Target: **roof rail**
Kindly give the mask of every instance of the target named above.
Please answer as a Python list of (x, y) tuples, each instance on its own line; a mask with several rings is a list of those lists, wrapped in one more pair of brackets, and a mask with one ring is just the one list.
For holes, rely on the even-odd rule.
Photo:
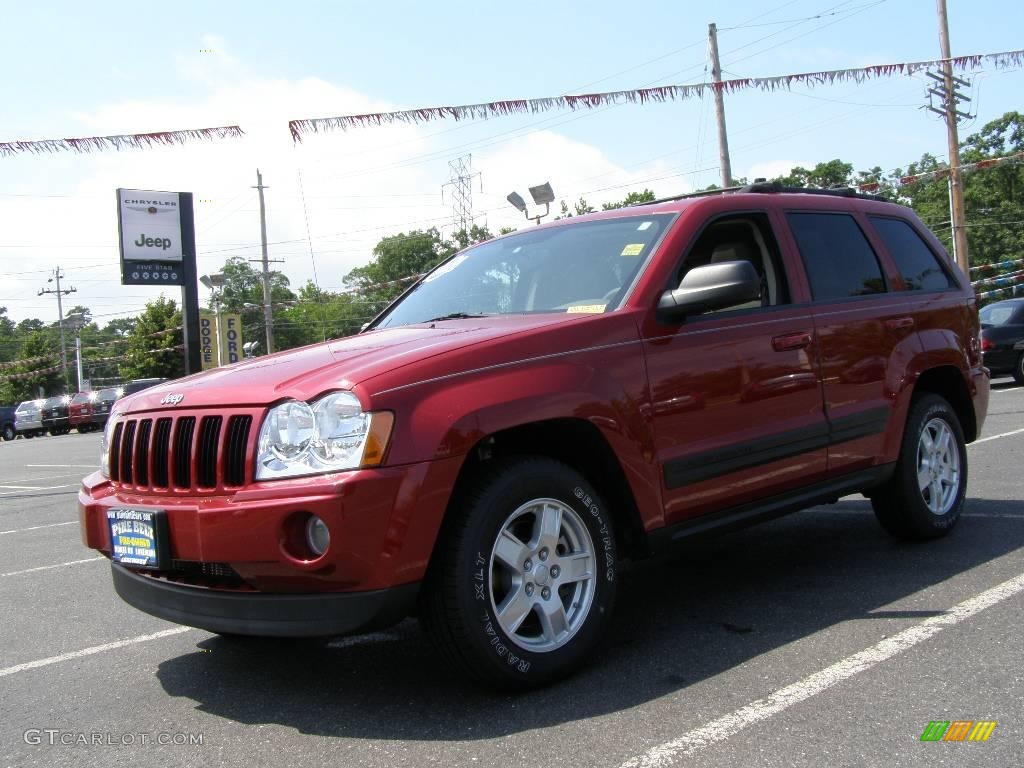
[(785, 193), (808, 194), (845, 197), (853, 197), (870, 200), (877, 200), (884, 199), (877, 195), (859, 192), (851, 187), (841, 187), (828, 189), (807, 187), (785, 186), (776, 181), (770, 182), (760, 180), (750, 184), (733, 186), (724, 188), (717, 188), (682, 194), (634, 204), (635, 206), (651, 205), (685, 199), (709, 196), (727, 193)]

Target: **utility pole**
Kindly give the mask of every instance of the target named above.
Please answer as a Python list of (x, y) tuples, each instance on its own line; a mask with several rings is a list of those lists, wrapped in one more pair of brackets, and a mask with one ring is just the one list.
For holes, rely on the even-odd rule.
[(955, 260), (965, 275), (969, 275), (969, 262), (968, 245), (965, 224), (965, 209), (959, 153), (957, 97), (960, 95), (955, 92), (955, 79), (952, 73), (951, 50), (949, 35), (946, 0), (937, 0), (937, 6), (942, 64), (942, 71), (945, 121), (947, 126), (950, 175), (950, 190), (952, 222), (952, 235)]
[(61, 347), (61, 361), (66, 393), (70, 390), (70, 386), (65, 342), (64, 315), (62, 307), (62, 296), (76, 292), (76, 288), (61, 289), (60, 281), (63, 276), (59, 266), (53, 271), (53, 277), (48, 279), (48, 283), (56, 282), (56, 289), (40, 289), (37, 295), (52, 294), (56, 294), (58, 305), (60, 335)]
[(712, 74), (716, 119), (717, 126), (722, 187), (726, 188), (732, 185), (731, 163), (728, 145), (724, 106), (724, 95), (721, 87), (722, 77), (717, 38), (717, 28), (715, 23), (710, 23), (708, 32), (709, 40), (709, 52), (712, 68)]
[(259, 196), (262, 252), (262, 260), (263, 305), (267, 350), (267, 354), (271, 354), (274, 350), (273, 339), (271, 293), (269, 263), (267, 241), (265, 207), (263, 190), (267, 187), (263, 185), (261, 172), (257, 168), (257, 184), (254, 188), (258, 189)]

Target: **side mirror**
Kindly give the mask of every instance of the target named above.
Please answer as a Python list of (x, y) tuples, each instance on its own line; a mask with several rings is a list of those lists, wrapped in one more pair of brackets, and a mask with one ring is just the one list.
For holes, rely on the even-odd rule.
[(677, 289), (663, 292), (657, 308), (661, 317), (672, 320), (680, 320), (689, 315), (716, 309), (721, 309), (755, 300), (761, 295), (761, 281), (752, 264), (745, 260), (722, 262), (696, 267), (687, 272)]

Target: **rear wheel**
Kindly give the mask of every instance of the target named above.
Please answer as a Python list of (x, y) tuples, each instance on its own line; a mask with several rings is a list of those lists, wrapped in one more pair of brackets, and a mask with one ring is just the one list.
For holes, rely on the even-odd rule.
[(15, 429), (12, 425), (8, 424), (3, 426), (2, 437), (4, 441), (10, 441), (15, 439), (16, 435)]
[(886, 484), (872, 493), (872, 504), (879, 522), (891, 535), (906, 539), (929, 539), (945, 535), (954, 527), (961, 513), (965, 496), (968, 472), (966, 446), (959, 420), (947, 401), (938, 395), (924, 394), (912, 402), (894, 475)]
[(1018, 358), (1014, 369), (1013, 376), (1017, 384), (1024, 386), (1024, 352)]
[(478, 681), (500, 689), (522, 689), (547, 683), (566, 675), (578, 667), (601, 638), (611, 614), (617, 577), (616, 551), (611, 516), (598, 495), (582, 476), (564, 464), (542, 457), (512, 459), (490, 469), (462, 493), (434, 557), (424, 592), (421, 618), (428, 633), (453, 663)]

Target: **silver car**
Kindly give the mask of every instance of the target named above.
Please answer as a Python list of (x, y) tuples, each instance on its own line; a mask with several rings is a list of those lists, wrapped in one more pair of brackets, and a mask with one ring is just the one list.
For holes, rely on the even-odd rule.
[(45, 431), (42, 426), (41, 411), (44, 400), (35, 400), (20, 402), (15, 413), (15, 429), (18, 434), (28, 438), (45, 435)]

